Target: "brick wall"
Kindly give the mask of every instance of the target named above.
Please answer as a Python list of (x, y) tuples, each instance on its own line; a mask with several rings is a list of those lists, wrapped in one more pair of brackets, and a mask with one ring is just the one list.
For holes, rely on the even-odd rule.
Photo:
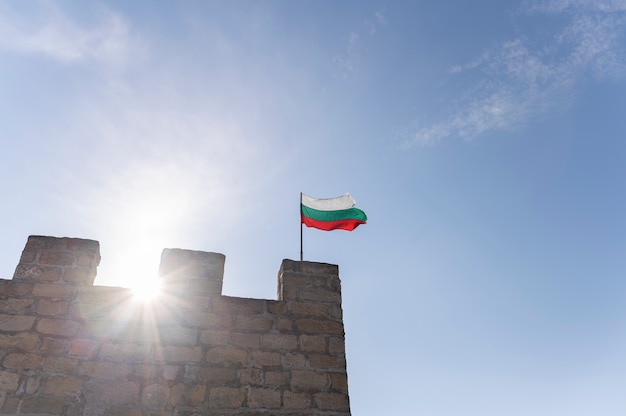
[(151, 304), (138, 302), (128, 289), (92, 286), (100, 257), (98, 242), (91, 240), (30, 236), (12, 280), (0, 280), (0, 415), (182, 416), (203, 415), (313, 415), (350, 416), (338, 267), (329, 264), (283, 260), (278, 276), (278, 301), (221, 296), (224, 258), (222, 254), (176, 249), (164, 249), (160, 267), (163, 295)]

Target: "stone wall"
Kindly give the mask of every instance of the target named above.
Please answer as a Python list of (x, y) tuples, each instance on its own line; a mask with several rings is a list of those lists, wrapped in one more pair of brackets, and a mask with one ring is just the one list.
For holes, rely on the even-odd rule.
[(163, 250), (160, 269), (163, 294), (153, 303), (138, 302), (128, 288), (92, 286), (100, 257), (98, 242), (91, 240), (30, 236), (12, 280), (0, 280), (0, 415), (182, 416), (203, 415), (313, 415), (350, 416), (338, 266), (328, 264), (283, 260), (278, 276), (278, 301), (221, 296), (224, 256), (220, 254), (176, 249)]

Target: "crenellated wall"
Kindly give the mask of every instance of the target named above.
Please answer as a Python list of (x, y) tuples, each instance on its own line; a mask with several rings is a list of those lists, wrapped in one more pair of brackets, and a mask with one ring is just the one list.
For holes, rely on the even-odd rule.
[(0, 415), (87, 415), (91, 416), (302, 415), (350, 416), (340, 284), (337, 265), (283, 260), (278, 276), (278, 301), (221, 296), (225, 257), (221, 254), (177, 249), (164, 249), (159, 270), (163, 293), (154, 303), (139, 303), (128, 288), (92, 286), (100, 258), (98, 241), (80, 239), (30, 236), (12, 280), (0, 280)]

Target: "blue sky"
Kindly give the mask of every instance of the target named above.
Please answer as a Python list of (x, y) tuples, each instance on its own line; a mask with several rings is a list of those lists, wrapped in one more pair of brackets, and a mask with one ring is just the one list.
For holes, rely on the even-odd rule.
[(103, 258), (95, 284), (125, 286), (154, 277), (162, 247), (178, 247), (226, 254), (225, 294), (274, 299), (280, 259), (299, 257), (299, 191), (321, 198), (351, 193), (370, 220), (352, 233), (304, 230), (304, 259), (339, 264), (343, 287), (351, 407), (354, 415), (622, 416), (626, 410), (624, 383), (626, 376), (626, 219), (626, 163), (626, 1), (621, 0), (431, 1), (337, 1), (37, 2), (0, 2), (0, 164), (3, 230), (0, 242), (0, 278), (10, 278), (29, 234), (99, 239)]

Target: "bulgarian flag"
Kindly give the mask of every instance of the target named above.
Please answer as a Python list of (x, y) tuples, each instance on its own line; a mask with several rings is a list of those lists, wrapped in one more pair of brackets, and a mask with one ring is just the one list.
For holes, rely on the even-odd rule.
[(361, 224), (365, 224), (368, 218), (363, 211), (354, 207), (357, 202), (348, 194), (336, 198), (320, 199), (301, 194), (301, 223), (309, 227), (315, 228), (327, 231), (338, 229), (351, 231)]

